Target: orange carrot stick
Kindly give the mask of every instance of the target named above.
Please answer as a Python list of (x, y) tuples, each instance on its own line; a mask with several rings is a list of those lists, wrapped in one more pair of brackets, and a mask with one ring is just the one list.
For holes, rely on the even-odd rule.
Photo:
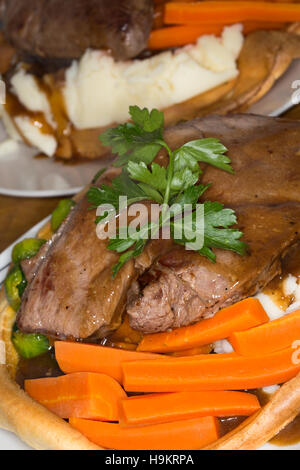
[(294, 341), (300, 340), (300, 310), (268, 323), (264, 325), (241, 332), (237, 332), (232, 334), (229, 339), (236, 352), (244, 356), (256, 356), (270, 353), (291, 347)]
[(230, 391), (203, 391), (201, 392), (188, 392), (147, 395), (125, 399), (121, 401), (120, 423), (125, 426), (133, 426), (155, 424), (202, 417), (207, 416), (225, 417), (230, 416), (249, 416), (260, 409), (260, 405), (256, 396), (249, 393)]
[(172, 357), (183, 357), (192, 356), (207, 355), (211, 353), (213, 348), (213, 346), (211, 345), (206, 345), (198, 347), (197, 347), (186, 350), (180, 351), (176, 351), (168, 354)]
[(45, 378), (25, 381), (25, 391), (34, 399), (54, 413), (64, 419), (72, 417), (112, 421), (118, 421), (119, 417), (119, 406), (120, 400), (125, 398), (126, 394), (118, 382), (106, 375), (90, 373), (76, 373), (54, 378)]
[(260, 30), (277, 30), (282, 29), (287, 25), (285, 24), (287, 23), (278, 21), (278, 22), (257, 21), (245, 21), (247, 22), (243, 22), (243, 33), (246, 35), (252, 32)]
[(298, 4), (282, 3), (270, 3), (254, 1), (237, 2), (235, 1), (211, 1), (205, 2), (186, 3), (172, 2), (165, 4), (165, 9), (164, 24), (188, 24), (192, 25), (209, 23), (212, 24), (231, 24), (251, 20), (255, 21), (278, 22), (287, 22), (300, 21), (300, 7)]
[(152, 50), (161, 50), (173, 47), (177, 47), (182, 46), (196, 42), (199, 37), (206, 34), (210, 34), (219, 35), (222, 33), (224, 25), (212, 25), (206, 24), (199, 26), (181, 26), (167, 27), (159, 29), (153, 30), (150, 35), (148, 43), (148, 48)]
[(209, 344), (217, 340), (227, 338), (232, 332), (245, 330), (267, 322), (269, 318), (258, 300), (253, 298), (248, 298), (231, 306), (221, 310), (212, 318), (205, 320), (193, 325), (176, 329), (170, 332), (145, 335), (137, 349), (139, 351), (164, 352), (170, 352), (187, 349), (204, 345)]
[(121, 383), (122, 377), (121, 363), (125, 361), (134, 361), (150, 359), (160, 359), (164, 357), (158, 355), (148, 354), (106, 347), (104, 346), (70, 342), (57, 341), (55, 344), (55, 349), (56, 359), (61, 370), (66, 373), (79, 372), (91, 372), (100, 373), (108, 375)]
[(148, 361), (123, 363), (124, 385), (125, 390), (139, 392), (168, 392), (214, 390), (241, 390), (259, 388), (285, 382), (297, 375), (300, 370), (300, 362), (294, 349), (290, 348), (268, 355), (253, 357), (244, 357), (236, 355), (231, 355), (218, 360), (218, 355), (211, 355), (206, 358), (204, 356), (191, 358), (174, 358), (163, 361)]
[(194, 450), (199, 449), (217, 440), (219, 436), (219, 428), (217, 419), (214, 417), (205, 417), (196, 419), (141, 427), (125, 428), (118, 424), (106, 423), (94, 421), (78, 419), (74, 418), (70, 419), (70, 424), (88, 438), (92, 442), (98, 445), (109, 449), (122, 450)]
[[(166, 27), (158, 29), (152, 31), (148, 43), (148, 48), (152, 50), (161, 50), (174, 47), (181, 47), (196, 42), (199, 37), (203, 35), (211, 34), (219, 36), (222, 32), (226, 24), (204, 24), (196, 26), (189, 25)], [(285, 23), (281, 22), (265, 22), (253, 21), (243, 23), (243, 33), (246, 34), (258, 30), (268, 30), (270, 29), (275, 30), (283, 28)]]

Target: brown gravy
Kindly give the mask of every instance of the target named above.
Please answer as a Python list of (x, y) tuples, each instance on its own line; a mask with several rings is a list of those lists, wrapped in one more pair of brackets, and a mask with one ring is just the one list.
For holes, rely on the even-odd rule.
[(270, 441), (273, 444), (277, 446), (287, 446), (299, 443), (300, 441), (300, 415), (298, 415), (295, 420), (288, 425), (276, 436)]
[(220, 437), (222, 437), (235, 429), (247, 419), (247, 417), (236, 416), (234, 417), (219, 418), (220, 430)]
[(57, 377), (63, 375), (63, 373), (60, 369), (56, 361), (53, 347), (50, 351), (44, 354), (33, 359), (26, 359), (20, 358), (19, 361), (17, 370), (16, 381), (20, 386), (23, 389), (25, 380), (35, 379), (49, 377)]
[(292, 274), (293, 276), (297, 277), (299, 283), (300, 277), (300, 243), (291, 248), (288, 253), (283, 260), (282, 265), (282, 273), (274, 278), (263, 291), (265, 294), (270, 296), (275, 304), (282, 310), (284, 311), (295, 301), (293, 295), (286, 295), (284, 291), (283, 285), (283, 281), (288, 274)]
[[(300, 413), (296, 418), (273, 438), (270, 443), (277, 446), (289, 446), (300, 442)], [(228, 418), (223, 418), (219, 419), (220, 427), (221, 437), (237, 428), (237, 427), (247, 419), (246, 417), (230, 417)], [(250, 392), (255, 394), (258, 398), (261, 405), (262, 406), (266, 405), (271, 398), (271, 395), (265, 393), (261, 390), (255, 390)]]

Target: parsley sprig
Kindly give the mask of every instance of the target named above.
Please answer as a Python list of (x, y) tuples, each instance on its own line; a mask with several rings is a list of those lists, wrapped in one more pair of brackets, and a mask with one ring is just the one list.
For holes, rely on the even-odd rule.
[[(192, 141), (173, 151), (163, 139), (164, 115), (155, 109), (151, 111), (134, 106), (129, 108), (132, 122), (107, 130), (100, 138), (103, 144), (111, 147), (113, 152), (118, 156), (115, 162), (115, 167), (122, 167), (121, 175), (112, 180), (111, 185), (92, 186), (87, 195), (93, 209), (105, 204), (111, 204), (117, 214), (124, 208), (119, 207), (119, 196), (126, 196), (128, 205), (145, 200), (149, 200), (163, 205), (159, 220), (143, 226), (133, 234), (127, 229), (110, 240), (107, 248), (120, 254), (119, 263), (112, 268), (114, 277), (127, 261), (140, 255), (143, 251), (149, 239), (155, 234), (169, 221), (171, 228), (171, 233), (175, 243), (185, 245), (189, 242), (183, 233), (180, 238), (176, 238), (175, 231), (178, 221), (175, 213), (169, 214), (168, 207), (176, 202), (178, 211), (187, 204), (192, 205), (192, 212), (184, 218), (186, 232), (196, 233), (202, 229), (198, 225), (199, 210), (204, 216), (204, 246), (197, 252), (215, 262), (217, 258), (211, 248), (231, 250), (242, 255), (246, 254), (247, 245), (239, 239), (244, 235), (237, 228), (229, 228), (237, 223), (234, 211), (217, 202), (206, 202), (198, 204), (199, 199), (209, 187), (198, 183), (202, 173), (199, 163), (203, 162), (233, 174), (230, 159), (226, 154), (227, 148), (214, 138), (206, 138)], [(169, 163), (167, 169), (152, 161), (163, 147), (169, 155)], [(96, 218), (96, 223), (101, 222), (109, 213)]]

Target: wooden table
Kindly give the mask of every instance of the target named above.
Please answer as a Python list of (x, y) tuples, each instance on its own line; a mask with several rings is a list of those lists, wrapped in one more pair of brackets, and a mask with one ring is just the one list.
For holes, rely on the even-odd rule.
[[(31, 199), (0, 196), (0, 252), (12, 243), (25, 232), (41, 220), (52, 212), (61, 198), (39, 199)], [(300, 119), (300, 105), (294, 108), (286, 114), (286, 117), (294, 119)]]
[(31, 199), (0, 196), (0, 252), (1, 252), (25, 232), (53, 211), (60, 199), (51, 198), (49, 199)]

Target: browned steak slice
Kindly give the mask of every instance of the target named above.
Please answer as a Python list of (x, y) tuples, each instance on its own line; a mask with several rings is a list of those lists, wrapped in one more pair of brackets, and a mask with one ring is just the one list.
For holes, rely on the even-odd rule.
[(128, 311), (133, 327), (146, 333), (160, 331), (192, 323), (236, 301), (253, 294), (266, 285), (280, 270), (280, 261), (285, 251), (299, 239), (300, 175), (300, 122), (291, 121), (247, 115), (237, 115), (224, 117), (213, 116), (182, 124), (168, 130), (165, 135), (171, 147), (175, 148), (191, 140), (206, 137), (218, 137), (228, 148), (235, 174), (231, 175), (210, 166), (203, 165), (203, 184), (213, 183), (202, 199), (221, 202), (237, 211), (239, 228), (246, 234), (244, 238), (250, 247), (250, 254), (246, 258), (230, 252), (217, 251), (217, 264), (213, 263), (194, 252), (187, 251), (183, 248), (174, 246), (174, 250), (158, 259), (149, 272), (133, 284), (128, 296)]

